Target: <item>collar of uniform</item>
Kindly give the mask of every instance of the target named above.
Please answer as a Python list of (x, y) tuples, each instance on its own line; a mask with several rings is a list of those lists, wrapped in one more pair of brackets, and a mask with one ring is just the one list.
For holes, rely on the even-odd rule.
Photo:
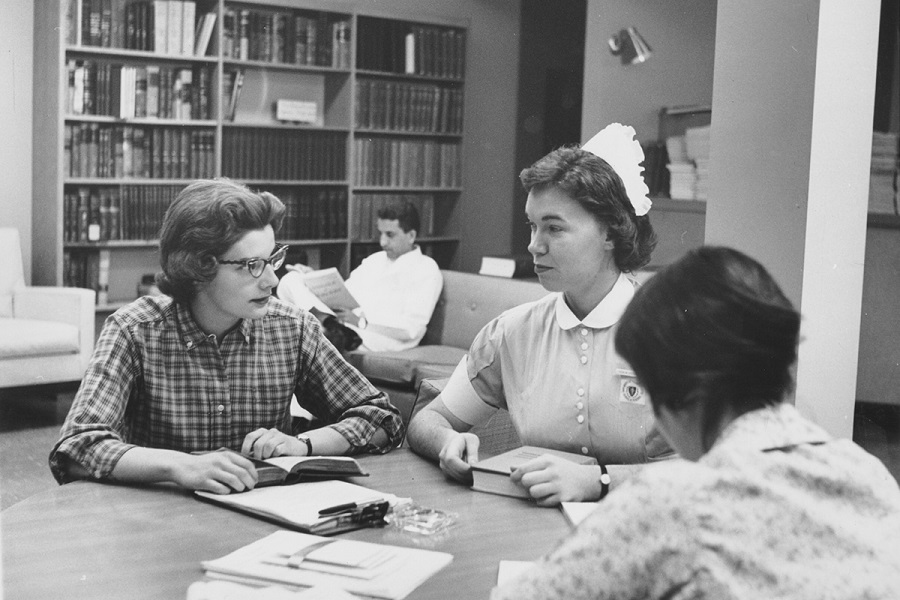
[(826, 442), (832, 438), (826, 431), (801, 416), (794, 406), (783, 402), (773, 406), (754, 410), (740, 416), (726, 426), (715, 443), (714, 448), (727, 441), (727, 446), (738, 448), (742, 451), (752, 450), (763, 451), (787, 448), (801, 444), (814, 444)]
[[(179, 329), (182, 341), (187, 350), (191, 350), (201, 345), (210, 341), (209, 336), (200, 328), (188, 307), (179, 302), (176, 302), (176, 312)], [(242, 319), (237, 328), (246, 343), (250, 342), (252, 327), (252, 322), (246, 319)]]
[(599, 329), (608, 328), (618, 322), (634, 295), (634, 286), (624, 273), (620, 273), (618, 278), (613, 287), (603, 300), (581, 321), (577, 318), (568, 306), (562, 293), (558, 294), (556, 304), (556, 318), (560, 327), (566, 331), (582, 325), (590, 328)]

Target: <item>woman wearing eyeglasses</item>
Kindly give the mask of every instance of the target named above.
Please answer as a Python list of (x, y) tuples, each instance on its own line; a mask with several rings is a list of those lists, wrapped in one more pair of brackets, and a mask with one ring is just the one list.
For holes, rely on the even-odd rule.
[[(51, 470), (60, 483), (82, 478), (143, 482), (172, 482), (182, 487), (224, 493), (254, 488), (257, 478), (252, 462), (235, 453), (190, 454), (225, 447), (258, 458), (285, 455), (329, 455), (387, 451), (400, 443), (403, 422), (386, 397), (353, 369), (324, 338), (317, 319), (276, 299), (272, 293), (278, 282), (275, 272), (284, 262), (287, 246), (276, 245), (275, 236), (286, 209), (274, 195), (255, 192), (227, 180), (197, 181), (183, 190), (166, 213), (160, 235), (161, 274), (156, 278), (164, 296), (146, 296), (115, 312), (105, 323), (85, 376), (50, 457)], [(290, 409), (292, 395), (325, 426), (306, 433), (293, 432)]]

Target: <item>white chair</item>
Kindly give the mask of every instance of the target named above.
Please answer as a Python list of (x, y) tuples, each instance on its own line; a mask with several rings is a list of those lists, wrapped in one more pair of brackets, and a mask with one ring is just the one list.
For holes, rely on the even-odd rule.
[(81, 380), (93, 350), (95, 314), (95, 291), (86, 289), (36, 286), (25, 286), (19, 233), (16, 228), (0, 227), (0, 388), (68, 382)]

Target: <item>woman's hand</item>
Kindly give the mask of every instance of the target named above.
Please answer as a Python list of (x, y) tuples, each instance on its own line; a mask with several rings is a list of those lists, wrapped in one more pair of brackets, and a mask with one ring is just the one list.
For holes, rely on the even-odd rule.
[(548, 455), (544, 455), (527, 462), (514, 469), (510, 477), (516, 483), (526, 488), (539, 506), (555, 506), (564, 501), (581, 501), (596, 500), (599, 495), (600, 485), (599, 481), (600, 473), (599, 467), (594, 465), (580, 465), (559, 457)]
[(268, 429), (260, 428), (247, 434), (242, 444), (241, 453), (259, 459), (281, 456), (304, 456), (306, 452), (306, 444), (291, 435), (286, 434), (275, 428)]
[(234, 452), (210, 452), (201, 454), (193, 454), (177, 453), (172, 466), (172, 481), (186, 489), (207, 491), (219, 494), (227, 494), (233, 491), (239, 492), (253, 489), (258, 481), (258, 477), (252, 462)]
[(472, 481), (471, 464), (478, 462), (478, 450), (480, 441), (477, 435), (469, 433), (455, 433), (442, 448), (438, 457), (441, 470), (453, 479), (471, 485)]

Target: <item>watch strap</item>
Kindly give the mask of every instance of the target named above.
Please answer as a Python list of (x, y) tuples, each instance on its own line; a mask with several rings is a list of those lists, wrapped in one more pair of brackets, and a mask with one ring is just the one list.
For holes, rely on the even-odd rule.
[(309, 437), (305, 434), (300, 434), (296, 436), (297, 439), (305, 444), (307, 449), (307, 456), (311, 456), (313, 453), (313, 449), (311, 441)]

